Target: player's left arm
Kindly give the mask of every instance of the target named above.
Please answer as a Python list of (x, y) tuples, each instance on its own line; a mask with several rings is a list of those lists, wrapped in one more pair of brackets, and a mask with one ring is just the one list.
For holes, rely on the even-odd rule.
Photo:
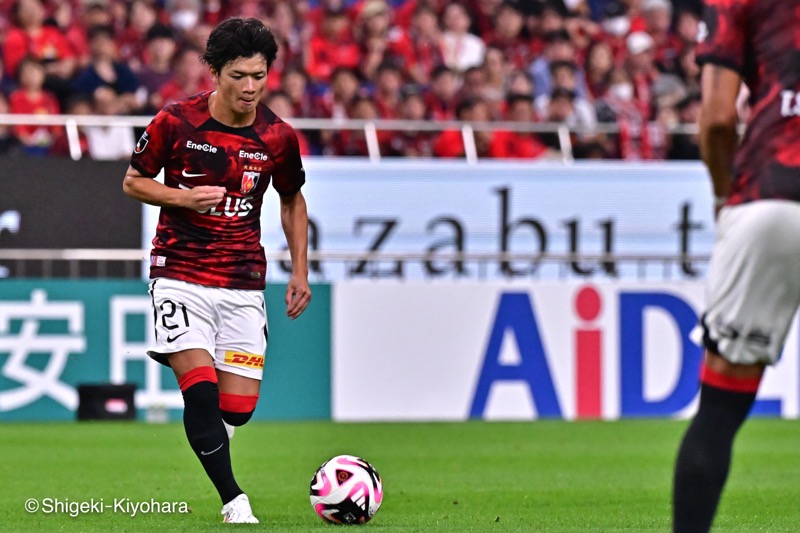
[(308, 280), (308, 261), (307, 257), (308, 243), (308, 219), (306, 203), (302, 191), (298, 191), (289, 195), (280, 195), (280, 204), (281, 222), (290, 253), (292, 265), (292, 273), (287, 288), (285, 297), (288, 318), (295, 319), (307, 308), (311, 298), (311, 292)]
[(701, 83), (702, 102), (699, 123), (699, 143), (702, 158), (708, 168), (715, 197), (715, 211), (719, 210), (722, 200), (729, 195), (733, 179), (732, 172), (735, 153), (738, 145), (738, 136), (737, 127), (738, 119), (737, 100), (742, 82), (741, 75), (733, 69), (707, 62), (702, 68)]

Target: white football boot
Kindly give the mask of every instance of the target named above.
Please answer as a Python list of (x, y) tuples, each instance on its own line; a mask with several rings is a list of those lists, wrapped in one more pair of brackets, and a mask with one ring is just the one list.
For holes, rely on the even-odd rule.
[(224, 517), (224, 523), (259, 523), (258, 519), (253, 515), (249, 500), (246, 494), (241, 494), (223, 506), (221, 513)]

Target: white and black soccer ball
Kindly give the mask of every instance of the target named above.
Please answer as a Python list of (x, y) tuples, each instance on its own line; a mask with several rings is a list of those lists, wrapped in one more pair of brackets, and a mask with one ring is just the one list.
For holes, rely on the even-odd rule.
[(381, 477), (370, 463), (359, 457), (348, 455), (340, 455), (330, 459), (317, 469), (311, 481), (310, 490), (311, 505), (318, 516), (327, 522), (338, 524), (363, 524), (369, 521), (379, 509), (383, 498), (383, 489)]

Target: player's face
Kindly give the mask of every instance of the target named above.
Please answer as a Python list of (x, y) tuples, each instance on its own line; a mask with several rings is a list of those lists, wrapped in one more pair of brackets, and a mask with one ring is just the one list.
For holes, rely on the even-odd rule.
[(232, 114), (239, 117), (254, 114), (258, 103), (264, 94), (267, 76), (267, 69), (266, 62), (262, 55), (258, 54), (248, 58), (239, 58), (225, 65), (220, 72), (215, 74), (218, 82), (217, 90), (220, 103)]

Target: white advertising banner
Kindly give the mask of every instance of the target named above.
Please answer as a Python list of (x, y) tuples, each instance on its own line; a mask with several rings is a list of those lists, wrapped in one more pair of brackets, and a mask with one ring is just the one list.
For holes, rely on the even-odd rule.
[[(695, 408), (701, 350), (689, 337), (702, 311), (703, 283), (574, 283), (570, 282), (514, 283), (399, 283), (341, 282), (334, 285), (333, 306), (332, 416), (339, 421), (507, 419), (565, 418), (684, 417)], [(753, 413), (798, 417), (798, 336), (794, 325), (782, 361), (767, 373)]]
[[(377, 252), (415, 253), (424, 259), (375, 262), (356, 260), (312, 264), (311, 279), (322, 281), (349, 279), (564, 279), (700, 279), (705, 265), (678, 262), (637, 264), (594, 261), (545, 263), (536, 260), (543, 254), (603, 254), (652, 255), (709, 254), (713, 240), (712, 197), (707, 173), (699, 163), (541, 162), (531, 163), (486, 161), (472, 166), (458, 161), (383, 160), (378, 164), (360, 159), (309, 158), (305, 163), (307, 182), (303, 189), (310, 210), (310, 249), (326, 252)], [(262, 243), (269, 252), (286, 249), (280, 222), (278, 195), (269, 189), (262, 211)], [(455, 252), (529, 254), (530, 259), (507, 262), (493, 261), (459, 263), (442, 257)], [(157, 208), (146, 207), (142, 246), (149, 247), (157, 218)], [(288, 268), (274, 261), (267, 272), (270, 280), (286, 280)]]

